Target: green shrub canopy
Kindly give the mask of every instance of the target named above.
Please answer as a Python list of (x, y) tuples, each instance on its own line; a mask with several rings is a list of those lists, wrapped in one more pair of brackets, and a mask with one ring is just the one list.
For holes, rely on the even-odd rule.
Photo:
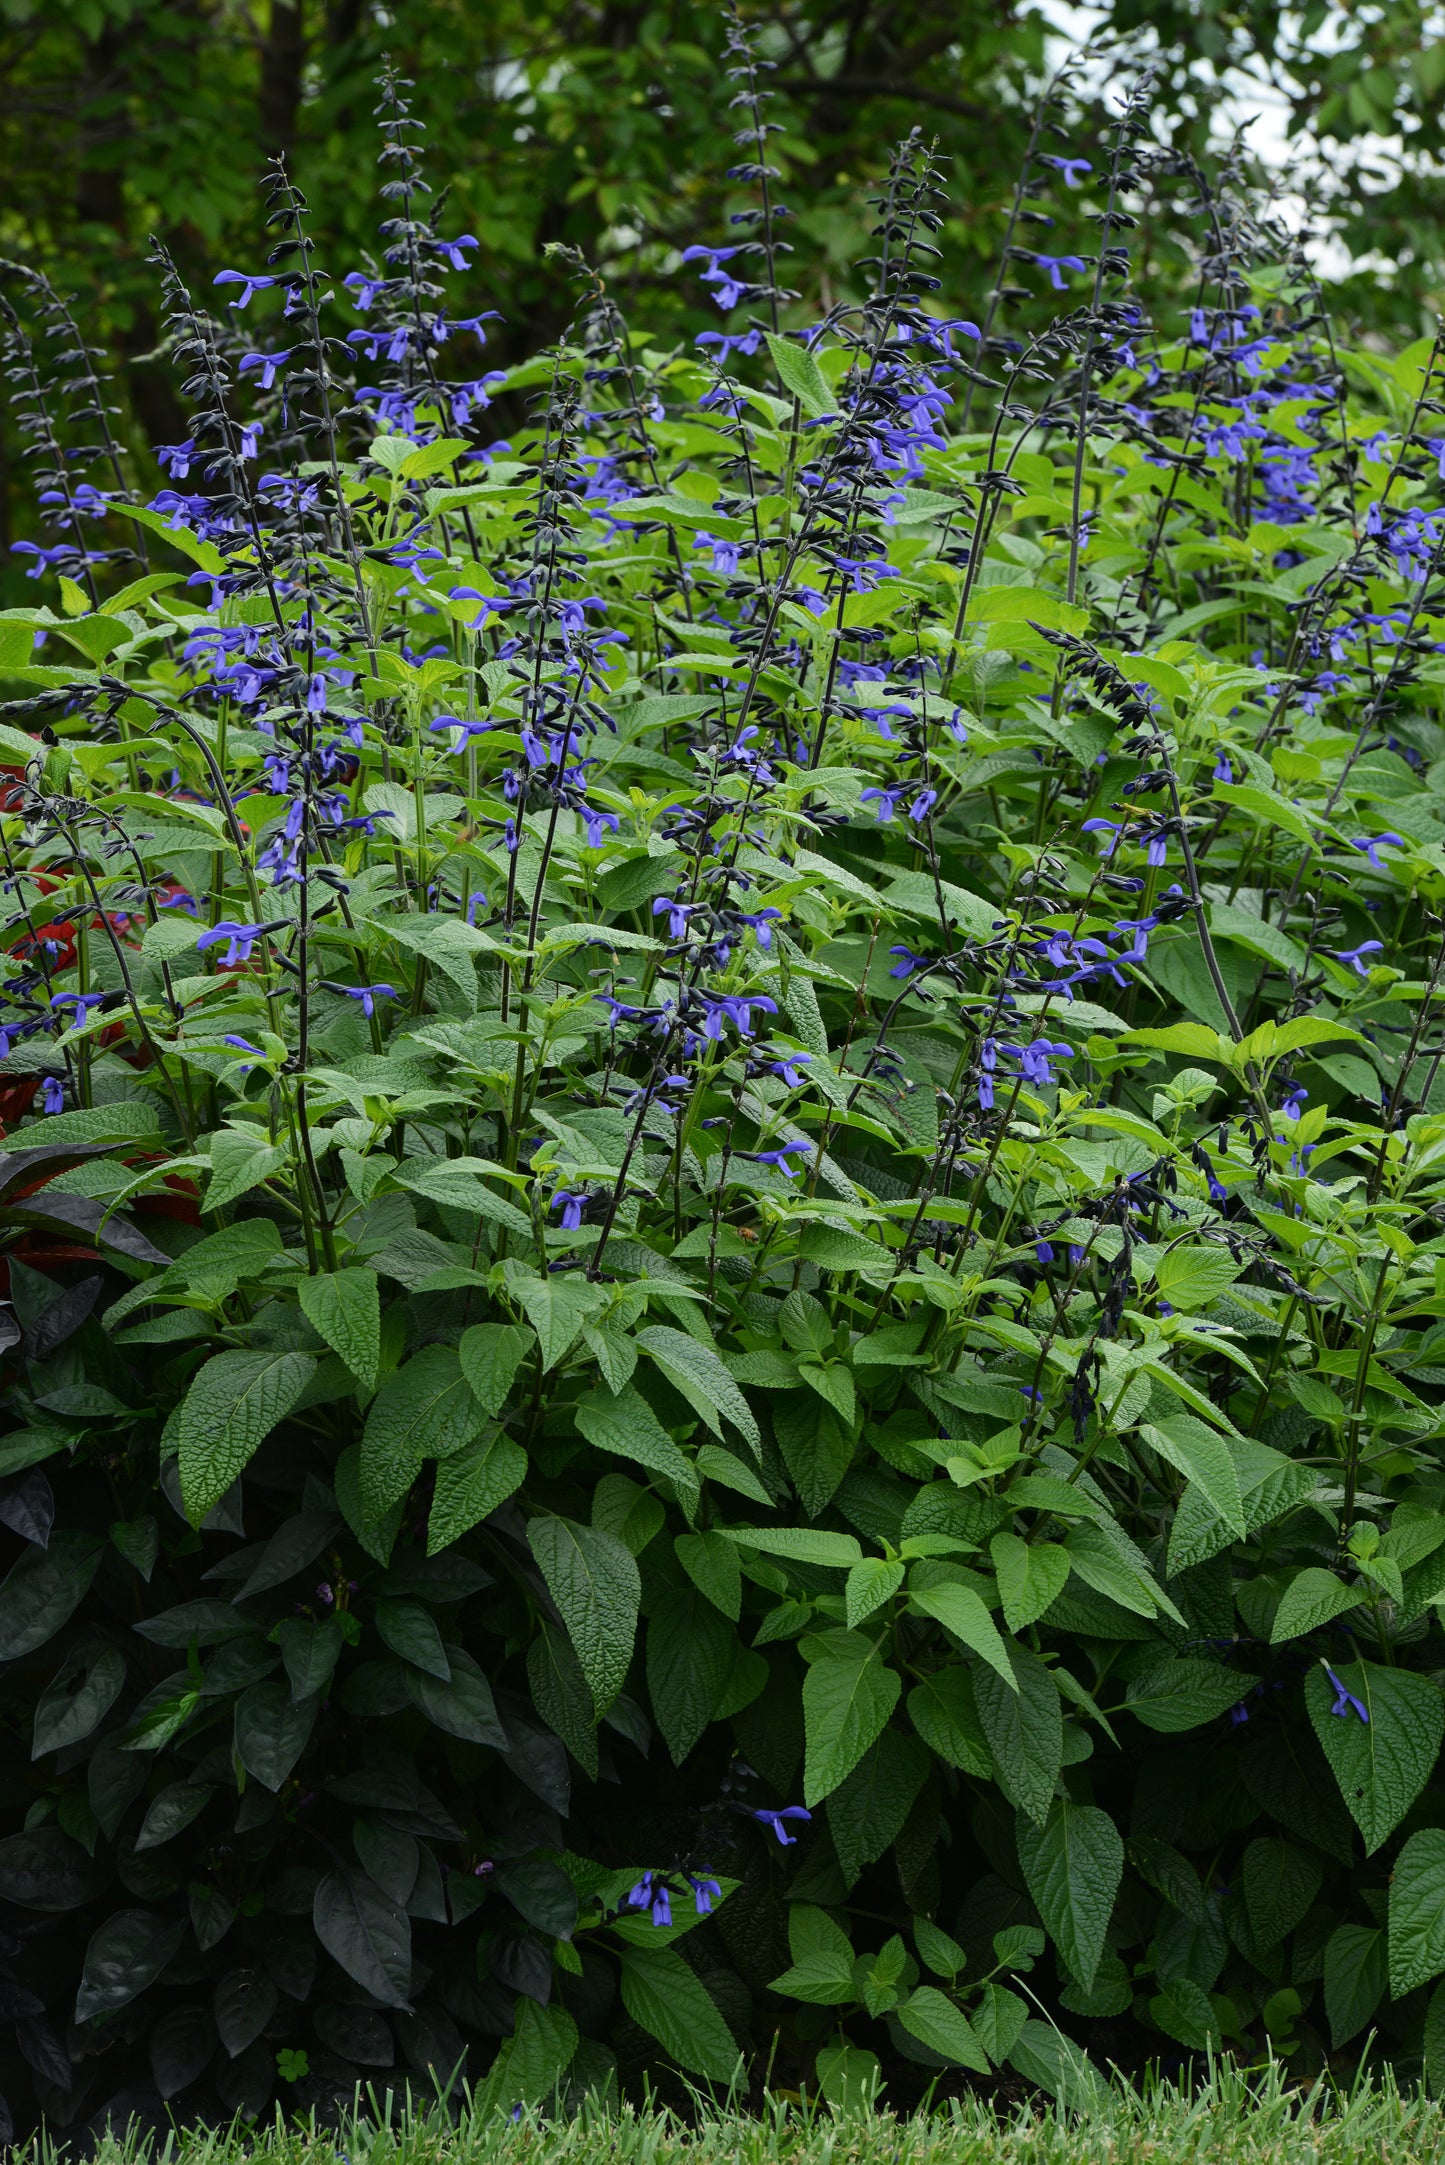
[[(115, 2102), (203, 2117), (341, 2096), (379, 2069), (467, 2079), (497, 2111), (668, 2073), (726, 2086), (740, 2063), (842, 2098), (1018, 2075), (1071, 2100), (1104, 2059), (1274, 2048), (1316, 2066), (1382, 2023), (1406, 2068), (1442, 2051), (1445, 1883), (1437, 1604), (1445, 1594), (1439, 1018), (1445, 829), (1438, 352), (1341, 353), (1303, 265), (1233, 192), (1154, 148), (1132, 93), (1098, 171), (1037, 159), (1058, 229), (1004, 268), (1061, 288), (1058, 318), (1028, 344), (954, 314), (929, 153), (910, 138), (880, 188), (867, 300), (788, 329), (761, 107), (740, 33), (732, 53), (759, 209), (695, 264), (726, 326), (697, 352), (656, 350), (584, 269), (569, 336), (498, 383), (457, 303), (472, 243), (430, 207), (400, 87), (388, 87), (382, 256), (333, 283), (285, 173), (273, 177), (264, 271), (221, 269), (209, 311), (159, 255), (171, 359), (194, 423), (144, 503), (67, 312), (33, 279), (8, 362), (52, 521), (40, 605), (0, 616), (6, 937), (0, 1219), (9, 1250), (0, 1689), (15, 1750), (5, 1771), (3, 2081), (17, 2123), (71, 2124)], [(1198, 243), (1198, 290), (1157, 325), (1129, 297), (1136, 210), (1147, 199)]]

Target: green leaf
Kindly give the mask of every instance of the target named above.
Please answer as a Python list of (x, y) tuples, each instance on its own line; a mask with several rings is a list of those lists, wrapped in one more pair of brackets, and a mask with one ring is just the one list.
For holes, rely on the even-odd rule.
[(435, 1345), (423, 1347), (382, 1385), (369, 1411), (361, 1442), (360, 1483), (362, 1505), (368, 1521), (375, 1522), (406, 1495), (427, 1457), (445, 1460), (474, 1440), (484, 1419), (463, 1373), (458, 1353), (451, 1347)]
[(749, 1405), (716, 1352), (673, 1326), (651, 1325), (637, 1332), (638, 1342), (721, 1439), (720, 1417), (727, 1418), (757, 1454), (761, 1452), (761, 1436)]
[(1293, 1931), (1312, 1907), (1322, 1882), (1322, 1868), (1317, 1858), (1281, 1838), (1260, 1837), (1249, 1844), (1243, 1859), (1243, 1891), (1250, 1929), (1257, 1950), (1266, 1952)]
[(198, 1526), (243, 1471), (259, 1446), (297, 1402), (315, 1372), (316, 1359), (300, 1352), (262, 1351), (229, 1351), (213, 1356), (195, 1376), (186, 1397), (166, 1426), (166, 1441), (177, 1446), (181, 1492), (191, 1524)]
[(1153, 1665), (1130, 1682), (1126, 1695), (1129, 1711), (1153, 1731), (1168, 1734), (1178, 1733), (1217, 1718), (1242, 1701), (1258, 1679), (1201, 1658), (1177, 1657)]
[(411, 1929), (407, 1914), (377, 1887), (367, 1875), (347, 1868), (328, 1872), (316, 1886), (311, 1916), (318, 1939), (346, 1974), (383, 2005), (408, 2010), (411, 1975)]
[(526, 1652), (527, 1681), (538, 1713), (592, 1780), (598, 1779), (599, 1753), (591, 1694), (571, 1643), (563, 1632), (544, 1619)]
[(1389, 1886), (1388, 1921), (1388, 1965), (1391, 1993), (1397, 1999), (1445, 1971), (1445, 1830), (1425, 1827), (1409, 1837), (1398, 1854)]
[(850, 1629), (855, 1628), (900, 1590), (905, 1576), (905, 1565), (900, 1562), (889, 1562), (879, 1558), (865, 1558), (850, 1569), (845, 1588), (846, 1621)]
[(1206, 1424), (1186, 1414), (1177, 1414), (1162, 1422), (1144, 1424), (1140, 1433), (1149, 1447), (1199, 1488), (1222, 1520), (1242, 1539), (1246, 1528), (1237, 1469), (1226, 1440)]
[(1176, 1975), (1165, 1981), (1159, 1994), (1152, 1997), (1149, 2003), (1151, 2017), (1160, 2029), (1190, 2050), (1203, 2051), (1220, 2040), (1221, 2028), (1208, 1993), (1189, 1975)]
[(1277, 1645), (1302, 1636), (1319, 1628), (1360, 1605), (1364, 1597), (1360, 1590), (1349, 1587), (1332, 1572), (1320, 1566), (1308, 1566), (1295, 1573), (1279, 1603), (1271, 1629), (1270, 1644)]
[(1326, 1945), (1324, 1957), (1324, 1997), (1333, 2048), (1337, 2050), (1370, 2022), (1385, 1992), (1388, 1979), (1387, 1932), (1374, 1926), (1340, 1925)]
[(125, 1659), (117, 1649), (101, 1642), (74, 1649), (35, 1705), (31, 1759), (85, 1740), (98, 1726), (123, 1689), (126, 1676)]
[(855, 1455), (851, 1411), (847, 1420), (811, 1392), (789, 1391), (778, 1398), (772, 1409), (774, 1431), (783, 1459), (808, 1518), (816, 1518), (833, 1498)]
[(726, 1539), (740, 1546), (806, 1564), (849, 1569), (862, 1560), (863, 1552), (854, 1536), (813, 1529), (781, 1527), (774, 1529), (748, 1528), (721, 1528), (716, 1530)]
[(901, 1693), (898, 1675), (884, 1664), (880, 1648), (860, 1632), (846, 1631), (826, 1634), (808, 1642), (811, 1658), (802, 1691), (806, 1746), (804, 1800), (810, 1807), (839, 1787), (881, 1733)]
[(490, 1685), (476, 1661), (461, 1648), (449, 1645), (445, 1650), (451, 1676), (445, 1681), (421, 1668), (409, 1667), (404, 1678), (409, 1698), (435, 1727), (468, 1743), (483, 1744), (501, 1752), (510, 1748), (507, 1735), (498, 1719)]
[(1041, 1827), (1021, 1818), (1015, 1829), (1019, 1858), (1029, 1890), (1046, 1927), (1073, 1976), (1086, 1991), (1091, 1988), (1103, 1951), (1106, 1933), (1122, 1878), (1124, 1855), (1122, 1841), (1108, 1812), (1061, 1798), (1052, 1805)]
[(646, 1672), (649, 1696), (655, 1718), (675, 1764), (680, 1765), (698, 1742), (713, 1717), (730, 1675), (738, 1645), (734, 1627), (694, 1585), (664, 1593), (648, 1620)]
[(320, 1337), (340, 1356), (355, 1377), (363, 1393), (369, 1395), (376, 1387), (380, 1363), (381, 1331), (379, 1288), (375, 1272), (353, 1268), (302, 1278), (297, 1286), (301, 1309)]
[(1014, 1640), (1007, 1644), (1013, 1679), (1007, 1684), (989, 1667), (974, 1672), (974, 1689), (979, 1715), (994, 1763), (995, 1777), (1009, 1802), (1041, 1825), (1047, 1818), (1063, 1760), (1063, 1722), (1059, 1690), (1045, 1665), (1027, 1648)]
[(741, 1572), (736, 1548), (715, 1529), (681, 1534), (675, 1538), (674, 1549), (679, 1561), (693, 1582), (723, 1615), (736, 1622), (741, 1615)]
[(82, 2023), (126, 2005), (156, 1980), (177, 1952), (188, 1930), (185, 1918), (163, 1916), (139, 1909), (122, 1909), (108, 1919), (92, 1936), (85, 1954), (82, 1979), (75, 2003), (75, 2018)]
[(241, 1763), (267, 1790), (277, 1793), (300, 1757), (316, 1720), (317, 1701), (294, 1703), (289, 1686), (276, 1681), (252, 1685), (237, 1702), (234, 1719), (235, 1752)]
[(386, 1646), (403, 1660), (444, 1682), (451, 1681), (451, 1668), (437, 1626), (429, 1610), (419, 1601), (382, 1598), (375, 1605), (374, 1618), (379, 1635)]
[(104, 1543), (94, 1535), (68, 1530), (51, 1534), (48, 1547), (28, 1544), (0, 1586), (0, 1661), (14, 1661), (46, 1644), (66, 1622), (89, 1589), (104, 1553)]
[(984, 2075), (990, 2072), (987, 2056), (963, 2012), (938, 1987), (925, 1985), (917, 1988), (897, 2009), (897, 2019), (906, 2031), (952, 2064), (969, 2068)]
[(908, 1714), (918, 1732), (931, 1749), (948, 1764), (982, 1780), (993, 1780), (993, 1760), (977, 1708), (972, 1671), (964, 1664), (954, 1664), (929, 1674), (908, 1694)]
[(438, 1464), (428, 1522), (427, 1553), (433, 1556), (454, 1543), (501, 1506), (520, 1486), (528, 1470), (527, 1452), (510, 1438), (498, 1435), (467, 1445)]
[(660, 2043), (675, 2063), (708, 2081), (730, 2083), (740, 2059), (739, 2048), (703, 1983), (676, 1948), (641, 1949), (627, 1946), (620, 1957), (622, 2002), (631, 2018)]
[(850, 1940), (838, 1924), (822, 1909), (802, 1902), (788, 1905), (788, 1932), (792, 1965), (770, 1988), (811, 2005), (842, 2005), (854, 1999), (854, 1955)]
[(798, 401), (809, 418), (815, 420), (837, 411), (837, 403), (812, 353), (795, 342), (772, 332), (764, 332), (781, 383)]
[(458, 1350), (463, 1372), (475, 1399), (485, 1414), (496, 1417), (505, 1405), (519, 1367), (537, 1341), (534, 1333), (526, 1326), (492, 1323), (471, 1326), (462, 1336)]
[(1079, 2047), (1052, 2023), (1032, 2018), (1026, 2020), (1008, 2053), (1008, 2061), (1026, 2080), (1051, 2094), (1067, 2112), (1097, 2113), (1104, 2107), (1105, 2087), (1097, 2069)]
[(539, 1516), (528, 1522), (530, 1548), (559, 1612), (592, 1696), (595, 1712), (599, 1718), (621, 1691), (631, 1659), (642, 1585), (636, 1561), (622, 1542), (608, 1533), (554, 1516)]
[(551, 1276), (515, 1280), (511, 1290), (524, 1310), (537, 1338), (543, 1373), (550, 1371), (562, 1360), (579, 1336), (584, 1319), (595, 1311), (607, 1297), (604, 1289), (581, 1278)]
[(264, 1142), (259, 1135), (254, 1137), (222, 1130), (212, 1137), (210, 1149), (211, 1172), (201, 1207), (208, 1215), (228, 1205), (284, 1168), (288, 1162), (287, 1152), (281, 1147)]
[(999, 1532), (989, 1544), (1006, 1622), (1015, 1634), (1041, 1618), (1062, 1591), (1071, 1569), (1069, 1555), (1059, 1544), (1025, 1541), (1011, 1532)]
[(593, 1446), (671, 1480), (685, 1503), (695, 1501), (701, 1488), (696, 1468), (667, 1433), (641, 1394), (629, 1385), (616, 1394), (600, 1386), (578, 1401), (573, 1417), (579, 1430)]
[(845, 1881), (851, 1886), (866, 1865), (879, 1859), (899, 1834), (929, 1772), (929, 1753), (917, 1738), (886, 1728), (844, 1781), (828, 1798), (828, 1823)]
[(1339, 1717), (1332, 1714), (1335, 1692), (1322, 1666), (1313, 1668), (1306, 1680), (1306, 1701), (1312, 1723), (1347, 1806), (1364, 1836), (1367, 1854), (1379, 1849), (1420, 1793), (1435, 1767), (1445, 1729), (1445, 1698), (1432, 1678), (1415, 1672), (1363, 1662), (1339, 1663), (1336, 1674), (1368, 1711), (1368, 1723), (1362, 1723), (1352, 1708)]
[(909, 1595), (912, 1606), (939, 1622), (968, 1649), (978, 1654), (1012, 1691), (1017, 1687), (1007, 1648), (980, 1596), (967, 1587), (953, 1583), (920, 1588), (910, 1585)]

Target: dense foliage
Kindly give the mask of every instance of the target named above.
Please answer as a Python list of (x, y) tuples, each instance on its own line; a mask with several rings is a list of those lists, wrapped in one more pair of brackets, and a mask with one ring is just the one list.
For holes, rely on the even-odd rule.
[[(126, 502), (93, 363), (41, 283), (7, 354), (49, 521), (42, 604), (2, 614), (5, 942), (0, 1210), (7, 1276), (0, 1708), (13, 1748), (2, 1784), (3, 2085), (16, 2121), (67, 2124), (145, 2089), (195, 2116), (334, 2097), (377, 2068), (465, 2076), (497, 2109), (677, 2071), (723, 2085), (742, 2066), (837, 2098), (997, 2077), (1074, 2093), (1094, 2060), (1227, 2049), (1348, 2060), (1378, 2025), (1403, 2068), (1438, 2066), (1445, 2026), (1445, 1796), (1438, 1604), (1445, 1595), (1441, 1057), (1445, 458), (1436, 351), (1340, 352), (1307, 273), (1237, 192), (1150, 145), (1141, 82), (1097, 167), (1041, 149), (1060, 251), (1028, 259), (1066, 297), (1027, 345), (957, 315), (934, 165), (910, 137), (876, 195), (862, 301), (780, 336), (775, 182), (747, 37), (731, 52), (751, 211), (695, 263), (729, 325), (694, 356), (652, 346), (581, 262), (568, 336), (494, 385), (446, 366), (479, 326), (448, 299), (471, 250), (427, 193), (401, 84), (383, 89), (386, 210), (378, 259), (333, 283), (285, 172), (272, 173), (264, 270), (221, 269), (211, 315), (160, 249), (156, 268), (187, 427), (153, 503)], [(1196, 253), (1193, 311), (1153, 327), (1129, 289), (1134, 209), (1148, 194)], [(535, 402), (507, 442), (487, 442), (494, 388)]]
[[(704, 327), (697, 295), (674, 277), (678, 250), (721, 229), (716, 199), (734, 119), (715, 92), (724, 30), (711, 0), (407, 0), (404, 8), (354, 0), (0, 0), (0, 256), (42, 263), (61, 290), (83, 296), (88, 335), (117, 359), (131, 485), (154, 489), (149, 448), (184, 433), (172, 379), (155, 357), (161, 331), (147, 245), (158, 233), (194, 284), (250, 247), (254, 193), (268, 155), (284, 154), (314, 201), (325, 261), (354, 262), (370, 231), (371, 81), (385, 54), (416, 80), (440, 169), (454, 185), (454, 227), (478, 238), (471, 288), (475, 305), (505, 310), (501, 359), (513, 364), (555, 337), (569, 315), (567, 289), (545, 252), (557, 240), (587, 251), (659, 343)], [(1212, 130), (1229, 135), (1265, 80), (1292, 138), (1291, 184), (1307, 170), (1310, 205), (1345, 242), (1332, 256), (1349, 316), (1403, 343), (1431, 324), (1439, 303), (1445, 75), (1438, 0), (1383, 0), (1360, 10), (1256, 0), (1244, 7), (1110, 0), (1090, 14), (1102, 35), (1158, 56), (1157, 119), (1200, 155)], [(948, 244), (961, 283), (980, 292), (997, 253), (1045, 59), (1048, 20), (1035, 7), (984, 0), (758, 0), (752, 14), (775, 72), (778, 164), (787, 172), (800, 247), (793, 268), (810, 303), (855, 290), (849, 262), (864, 250), (857, 198), (894, 139), (917, 121), (936, 134), (949, 177)], [(34, 533), (13, 435), (0, 430), (0, 546)], [(1167, 221), (1149, 221), (1164, 262), (1137, 261), (1136, 278), (1151, 294), (1175, 291), (1180, 268)], [(1091, 156), (1107, 116), (1096, 95), (1101, 69), (1084, 69), (1074, 150)], [(0, 555), (0, 603), (21, 597)], [(1033, 327), (1027, 294), (1009, 303)]]

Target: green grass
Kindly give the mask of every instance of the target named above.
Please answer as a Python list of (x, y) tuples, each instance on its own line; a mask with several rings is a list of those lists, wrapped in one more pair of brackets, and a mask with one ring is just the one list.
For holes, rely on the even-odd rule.
[[(707, 2111), (692, 2125), (665, 2111), (586, 2112), (568, 2121), (465, 2114), (456, 2125), (439, 2115), (397, 2110), (384, 2092), (338, 2127), (325, 2131), (294, 2123), (122, 2139), (107, 2137), (85, 2153), (99, 2165), (415, 2165), (1196, 2165), (1420, 2165), (1445, 2158), (1445, 2107), (1421, 2096), (1404, 2096), (1388, 2081), (1363, 2081), (1351, 2092), (1291, 2089), (1276, 2069), (1249, 2078), (1226, 2070), (1192, 2093), (1159, 2083), (1141, 2091), (1110, 2088), (1087, 2115), (1025, 2105), (1001, 2116), (984, 2101), (955, 2101), (942, 2111), (902, 2119), (886, 2112), (844, 2118), (777, 2100), (759, 2114)], [(42, 2140), (14, 2151), (15, 2165), (57, 2165), (67, 2152)]]

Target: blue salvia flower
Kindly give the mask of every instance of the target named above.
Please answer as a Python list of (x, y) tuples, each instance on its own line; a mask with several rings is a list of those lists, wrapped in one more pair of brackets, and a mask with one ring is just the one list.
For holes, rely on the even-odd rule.
[(811, 1822), (812, 1816), (810, 1811), (800, 1806), (790, 1806), (779, 1809), (751, 1808), (750, 1815), (762, 1825), (771, 1829), (781, 1846), (793, 1846), (798, 1838), (786, 1831), (785, 1822), (794, 1821)]
[(1370, 1719), (1368, 1710), (1359, 1698), (1350, 1692), (1328, 1663), (1323, 1662), (1327, 1676), (1336, 1696), (1330, 1710), (1332, 1716), (1344, 1719), (1352, 1711), (1356, 1714), (1361, 1723), (1368, 1726)]

